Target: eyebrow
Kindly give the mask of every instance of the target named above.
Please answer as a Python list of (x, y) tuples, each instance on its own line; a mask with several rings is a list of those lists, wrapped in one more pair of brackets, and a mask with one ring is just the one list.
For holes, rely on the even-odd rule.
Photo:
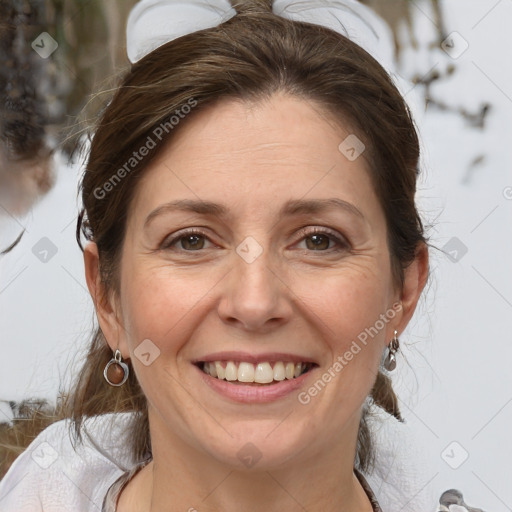
[[(303, 200), (289, 200), (284, 204), (279, 213), (279, 217), (301, 214), (313, 214), (335, 209), (340, 209), (359, 217), (364, 220), (365, 218), (361, 211), (352, 204), (339, 198), (331, 198), (327, 199)], [(215, 202), (200, 200), (184, 199), (169, 202), (159, 206), (148, 215), (144, 223), (144, 229), (155, 218), (161, 214), (176, 211), (182, 211), (195, 213), (205, 215), (213, 215), (223, 219), (229, 215), (229, 209), (224, 205)]]

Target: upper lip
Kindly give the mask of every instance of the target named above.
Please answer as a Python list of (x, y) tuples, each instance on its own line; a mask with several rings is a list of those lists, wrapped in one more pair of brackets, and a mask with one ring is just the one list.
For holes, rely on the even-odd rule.
[(298, 363), (301, 362), (318, 364), (311, 357), (281, 352), (269, 352), (258, 354), (254, 354), (246, 352), (234, 351), (223, 351), (206, 355), (193, 360), (194, 364), (202, 362), (226, 361), (241, 362), (246, 362), (256, 364), (263, 362), (277, 362), (277, 361)]

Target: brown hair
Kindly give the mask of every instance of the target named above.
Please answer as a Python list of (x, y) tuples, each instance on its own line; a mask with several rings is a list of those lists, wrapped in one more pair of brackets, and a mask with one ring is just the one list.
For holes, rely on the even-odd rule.
[[(127, 213), (140, 176), (177, 130), (196, 112), (223, 99), (236, 99), (255, 102), (267, 99), (276, 92), (281, 91), (313, 103), (326, 115), (338, 122), (350, 122), (358, 136), (367, 145), (365, 153), (373, 184), (386, 218), (393, 277), (398, 289), (403, 286), (403, 270), (414, 260), (419, 245), (426, 243), (421, 222), (414, 202), (419, 156), (418, 137), (408, 107), (385, 70), (364, 50), (340, 34), (322, 26), (287, 20), (272, 14), (270, 1), (245, 2), (232, 0), (239, 14), (219, 26), (189, 34), (161, 46), (133, 65), (100, 117), (91, 145), (87, 164), (80, 187), (84, 208), (78, 218), (77, 239), (81, 249), (80, 234), (97, 244), (100, 257), (100, 269), (105, 293), (119, 293), (118, 269), (120, 253), (125, 234)], [(72, 392), (63, 397), (47, 423), (66, 417), (71, 418), (79, 439), (81, 422), (87, 417), (111, 412), (132, 411), (136, 413), (131, 451), (138, 461), (151, 451), (146, 399), (132, 369), (126, 383), (117, 389), (109, 386), (103, 378), (103, 369), (113, 355), (99, 327), (95, 331), (87, 355)], [(98, 198), (98, 192), (133, 155), (134, 149), (142, 147), (154, 130), (192, 99), (196, 102), (193, 111), (161, 140), (156, 147), (109, 190), (106, 197)], [(368, 420), (371, 413), (365, 403), (358, 433), (356, 467), (366, 473), (374, 463), (375, 455)], [(403, 422), (389, 377), (379, 370), (369, 398), (378, 406)]]

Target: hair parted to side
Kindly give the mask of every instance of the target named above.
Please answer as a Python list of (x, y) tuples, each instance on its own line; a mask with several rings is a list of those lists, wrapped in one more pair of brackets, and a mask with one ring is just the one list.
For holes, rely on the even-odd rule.
[[(81, 248), (80, 234), (98, 244), (101, 277), (106, 293), (119, 294), (119, 260), (125, 234), (127, 214), (140, 177), (151, 162), (187, 120), (206, 107), (220, 101), (234, 99), (250, 102), (264, 101), (278, 91), (309, 101), (327, 117), (352, 128), (366, 146), (365, 155), (373, 184), (386, 218), (393, 277), (398, 290), (403, 286), (404, 270), (415, 258), (419, 246), (426, 243), (422, 223), (415, 205), (415, 197), (419, 155), (418, 136), (407, 105), (384, 69), (364, 50), (340, 34), (322, 26), (287, 20), (272, 13), (270, 0), (230, 0), (238, 14), (219, 26), (185, 35), (158, 48), (133, 65), (99, 118), (91, 144), (88, 160), (80, 186), (83, 208), (77, 222), (77, 241)], [(129, 448), (137, 461), (151, 452), (146, 400), (132, 367), (127, 382), (117, 389), (106, 384), (102, 371), (113, 355), (99, 327), (95, 327), (85, 360), (72, 388), (58, 401), (56, 409), (45, 416), (47, 424), (69, 417), (78, 441), (82, 422), (87, 417), (113, 412), (137, 412), (132, 434), (133, 444)], [(155, 148), (100, 199), (97, 193), (159, 126), (192, 99), (197, 103), (192, 112), (160, 140)], [(2, 452), (1, 477), (15, 457), (19, 430), (30, 432), (22, 439), (30, 441), (42, 428), (41, 421), (32, 424), (25, 419), (0, 433), (0, 448)], [(397, 399), (388, 375), (378, 371), (369, 400), (402, 422)], [(365, 404), (358, 433), (356, 467), (367, 473), (374, 464), (375, 453), (368, 421), (370, 410)]]

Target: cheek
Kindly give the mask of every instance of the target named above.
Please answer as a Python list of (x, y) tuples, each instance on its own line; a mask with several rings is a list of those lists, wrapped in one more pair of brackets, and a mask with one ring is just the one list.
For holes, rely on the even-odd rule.
[(327, 274), (324, 279), (320, 276), (297, 280), (295, 291), (302, 299), (307, 317), (314, 325), (323, 340), (332, 362), (350, 350), (353, 354), (348, 356), (352, 362), (348, 364), (345, 373), (360, 370), (362, 366), (374, 369), (384, 347), (386, 328), (389, 318), (383, 317), (389, 304), (390, 283), (389, 276), (374, 265), (356, 266), (347, 266), (341, 272)]
[(325, 291), (316, 303), (310, 302), (313, 314), (322, 320), (315, 323), (321, 330), (321, 337), (329, 354), (328, 360), (319, 378), (328, 383), (325, 393), (326, 403), (337, 404), (325, 413), (334, 416), (343, 415), (352, 408), (349, 404), (361, 404), (370, 391), (375, 379), (385, 345), (387, 325), (396, 314), (386, 316), (388, 306), (389, 294), (387, 279), (378, 273), (368, 272), (357, 272), (350, 275), (348, 271), (343, 275), (329, 279), (321, 288)]
[(191, 324), (199, 321), (198, 314), (204, 306), (208, 290), (215, 286), (210, 276), (198, 275), (194, 278), (186, 278), (180, 277), (179, 273), (162, 265), (153, 266), (142, 263), (126, 266), (125, 277), (126, 285), (123, 289), (122, 300), (123, 319), (130, 348), (132, 353), (143, 340), (148, 339), (157, 346), (161, 352), (177, 352), (188, 336)]
[(309, 317), (314, 323), (319, 340), (328, 356), (317, 376), (299, 396), (299, 402), (310, 409), (304, 409), (312, 417), (321, 418), (322, 425), (315, 422), (316, 428), (324, 430), (324, 435), (335, 440), (339, 434), (339, 425), (346, 424), (352, 414), (363, 404), (375, 381), (384, 345), (385, 327), (374, 330), (375, 326), (382, 327), (379, 322), (382, 314), (386, 312), (388, 293), (385, 280), (376, 272), (344, 269), (346, 271), (316, 284), (318, 292), (315, 296), (310, 294), (308, 299)]
[(203, 294), (197, 288), (191, 293), (191, 283), (170, 276), (169, 271), (161, 268), (151, 268), (142, 266), (138, 268), (127, 269), (122, 301), (123, 320), (126, 338), (134, 371), (147, 399), (155, 406), (165, 396), (165, 402), (176, 411), (181, 399), (171, 391), (177, 388), (176, 356), (191, 334), (190, 319), (196, 316), (190, 313)]

